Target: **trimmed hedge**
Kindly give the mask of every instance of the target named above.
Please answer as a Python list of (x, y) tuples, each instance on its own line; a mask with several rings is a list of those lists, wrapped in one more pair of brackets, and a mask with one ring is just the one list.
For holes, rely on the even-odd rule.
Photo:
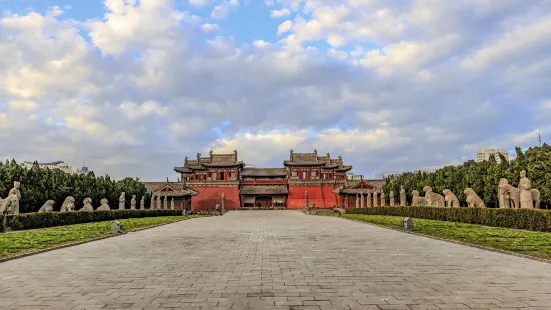
[(375, 207), (373, 208), (352, 208), (346, 209), (346, 214), (361, 214), (378, 215), (397, 216), (446, 221), (485, 225), (487, 226), (512, 228), (546, 232), (551, 231), (551, 211), (536, 209), (507, 209), (485, 208), (455, 208), (433, 207)]
[(65, 212), (28, 213), (16, 215), (9, 215), (5, 216), (4, 227), (0, 228), (0, 232), (8, 229), (15, 230), (22, 230), (60, 226), (85, 223), (102, 221), (106, 221), (118, 219), (134, 218), (168, 216), (182, 216), (182, 210), (114, 210), (110, 211), (87, 211)]

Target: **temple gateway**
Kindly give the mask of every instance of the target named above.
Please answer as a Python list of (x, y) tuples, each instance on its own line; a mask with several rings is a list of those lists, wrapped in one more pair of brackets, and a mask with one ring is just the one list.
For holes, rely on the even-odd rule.
[[(173, 168), (179, 175), (178, 182), (144, 182), (149, 192), (161, 199), (179, 198), (176, 209), (214, 210), (217, 205), (223, 205), (225, 210), (232, 210), (254, 208), (277, 208), (300, 209), (313, 204), (316, 208), (352, 207), (357, 193), (380, 191), (385, 182), (384, 180), (364, 180), (356, 181), (348, 180), (346, 173), (351, 170), (352, 166), (344, 164), (342, 157), (332, 158), (329, 153), (320, 157), (316, 149), (312, 153), (296, 153), (291, 149), (288, 160), (283, 161), (283, 168), (246, 168), (244, 162), (239, 160), (237, 150), (230, 154), (216, 154), (212, 151), (203, 158), (199, 152), (194, 159), (185, 158), (183, 166)], [(162, 204), (155, 199), (156, 206)]]

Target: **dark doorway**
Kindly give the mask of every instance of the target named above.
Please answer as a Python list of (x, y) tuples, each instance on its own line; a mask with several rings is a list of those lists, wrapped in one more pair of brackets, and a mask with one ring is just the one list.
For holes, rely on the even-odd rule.
[(257, 207), (263, 208), (264, 207), (272, 207), (272, 197), (270, 196), (257, 196), (255, 200), (256, 206)]
[(220, 180), (225, 180), (225, 172), (220, 172)]

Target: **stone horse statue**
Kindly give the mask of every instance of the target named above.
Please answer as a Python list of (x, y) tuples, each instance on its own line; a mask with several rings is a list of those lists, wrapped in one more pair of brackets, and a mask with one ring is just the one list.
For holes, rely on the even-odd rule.
[[(502, 184), (500, 188), (500, 194), (507, 198), (506, 201), (508, 200), (509, 204), (506, 204), (505, 208), (513, 208), (520, 209), (520, 189), (512, 186), (509, 184)], [(534, 207), (539, 209), (541, 200), (541, 194), (539, 190), (535, 189), (531, 189), (532, 196), (534, 203)]]

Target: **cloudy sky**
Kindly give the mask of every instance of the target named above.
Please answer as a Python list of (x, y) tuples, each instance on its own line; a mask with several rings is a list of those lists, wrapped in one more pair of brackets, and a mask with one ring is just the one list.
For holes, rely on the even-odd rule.
[(105, 0), (0, 0), (0, 158), (33, 161), (63, 160), (76, 166), (85, 162), (98, 174), (139, 177), (146, 180), (176, 179), (172, 167), (182, 165), (186, 155), (193, 157), (198, 153), (239, 151), (239, 158), (255, 166), (280, 167), (292, 148), (297, 152), (311, 152), (315, 147), (321, 154), (342, 155), (346, 163), (354, 166), (354, 173), (372, 177), (380, 171), (392, 172), (422, 169), (473, 159), (478, 146), (528, 147), (536, 144), (539, 130), (545, 142), (551, 139), (551, 1), (547, 0)]

